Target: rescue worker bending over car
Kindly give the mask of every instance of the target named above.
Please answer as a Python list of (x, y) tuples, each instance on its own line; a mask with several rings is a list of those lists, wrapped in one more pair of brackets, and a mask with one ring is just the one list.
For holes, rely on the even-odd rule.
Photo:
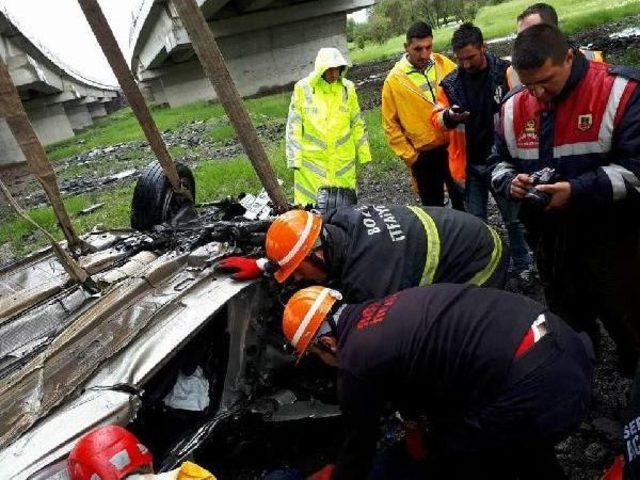
[(464, 283), (502, 288), (505, 283), (509, 257), (502, 241), (494, 229), (472, 215), (442, 207), (382, 206), (341, 207), (330, 212), (323, 218), (308, 211), (292, 210), (278, 217), (266, 233), (266, 259), (229, 257), (220, 261), (217, 268), (235, 272), (234, 277), (239, 280), (257, 278), (266, 270), (274, 273), (275, 280), (282, 283), (292, 275), (295, 279), (337, 285), (349, 301), (357, 302), (380, 297), (409, 287), (443, 282)]
[(142, 444), (138, 438), (126, 429), (117, 425), (106, 425), (92, 430), (80, 438), (70, 453), (67, 461), (70, 480), (217, 480), (214, 476), (208, 471), (191, 462), (185, 462), (179, 468), (172, 471), (154, 475), (152, 453)]
[(512, 62), (525, 88), (513, 93), (503, 104), (492, 157), (492, 184), (499, 194), (522, 202), (521, 213), (545, 288), (548, 306), (576, 329), (588, 331), (597, 349), (599, 329), (596, 319), (600, 319), (616, 342), (625, 374), (633, 374), (640, 349), (640, 129), (640, 72), (627, 67), (613, 67), (603, 63), (591, 62), (575, 52), (564, 35), (554, 26), (539, 24), (523, 30), (515, 40)]
[[(425, 479), (487, 479), (552, 480), (565, 477), (555, 457), (554, 445), (578, 427), (585, 416), (590, 402), (593, 367), (593, 352), (587, 335), (576, 333), (543, 306), (522, 296), (498, 290), (459, 285), (443, 284), (405, 290), (380, 299), (359, 304), (342, 304), (340, 292), (324, 287), (311, 287), (298, 291), (287, 303), (283, 316), (284, 334), (300, 356), (310, 352), (338, 370), (338, 393), (346, 428), (343, 448), (336, 461), (310, 477), (314, 480), (366, 479), (378, 438), (379, 418), (387, 401), (402, 413), (424, 414), (429, 424)], [(381, 478), (398, 478), (392, 472)]]
[(286, 147), (287, 165), (294, 170), (294, 203), (300, 205), (315, 205), (318, 201), (318, 192), (321, 187), (339, 187), (349, 190), (350, 201), (356, 204), (357, 173), (363, 164), (372, 160), (364, 121), (362, 117), (354, 84), (344, 77), (349, 64), (337, 48), (321, 48), (317, 55), (314, 72), (295, 84), (290, 105), (286, 130)]

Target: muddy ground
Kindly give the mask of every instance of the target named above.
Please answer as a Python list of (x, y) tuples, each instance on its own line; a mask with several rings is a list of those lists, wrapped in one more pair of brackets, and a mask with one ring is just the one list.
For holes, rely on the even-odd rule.
[[(571, 479), (580, 480), (592, 480), (598, 478), (615, 455), (621, 451), (621, 412), (626, 402), (630, 382), (619, 375), (616, 355), (611, 341), (606, 340), (597, 371), (592, 412), (577, 432), (558, 446), (558, 454)], [(230, 464), (218, 472), (220, 478), (256, 479), (266, 469), (291, 466), (300, 468), (307, 473), (329, 461), (335, 448), (337, 434), (335, 423), (324, 421), (253, 434), (245, 453), (253, 456), (254, 461), (248, 461), (241, 467)], [(63, 194), (75, 194), (101, 190), (133, 182), (143, 167), (154, 158), (144, 142), (128, 142), (77, 155), (57, 162), (56, 169)], [(206, 127), (205, 122), (194, 122), (175, 130), (162, 132), (169, 146), (179, 145), (191, 153), (176, 159), (192, 166), (206, 159), (225, 159), (237, 156), (242, 150), (234, 139), (216, 143), (205, 135)], [(411, 189), (408, 174), (402, 166), (381, 178), (374, 178), (366, 170), (360, 180), (361, 190), (360, 203), (404, 204), (417, 202), (417, 198)], [(396, 60), (395, 59), (356, 66), (349, 73), (357, 85), (362, 109), (379, 107), (381, 87), (385, 76)], [(610, 40), (609, 34), (639, 23), (639, 17), (585, 31), (573, 38), (579, 45), (593, 44), (615, 58), (630, 48), (640, 48), (640, 38), (621, 40)], [(0, 172), (11, 185), (21, 204), (28, 207), (44, 202), (44, 195), (23, 168)], [(278, 142), (284, 134), (284, 124), (275, 123), (259, 128), (260, 137), (268, 143)], [(542, 290), (538, 280), (526, 285), (511, 283), (509, 288), (542, 301)], [(490, 222), (505, 234), (497, 209), (492, 204)], [(502, 55), (507, 54), (511, 44), (506, 41), (491, 45), (491, 49)], [(0, 264), (10, 256), (7, 246), (0, 245)], [(82, 176), (72, 174), (75, 167), (91, 166)], [(393, 436), (394, 425), (390, 425), (386, 436)], [(318, 436), (311, 444), (307, 443), (310, 436)], [(206, 465), (206, 459), (199, 459)], [(132, 153), (142, 151), (142, 155)]]

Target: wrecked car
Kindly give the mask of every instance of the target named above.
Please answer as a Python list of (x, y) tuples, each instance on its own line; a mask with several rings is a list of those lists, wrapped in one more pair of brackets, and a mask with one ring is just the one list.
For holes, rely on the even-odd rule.
[[(0, 270), (0, 478), (25, 479), (66, 478), (66, 456), (80, 436), (98, 425), (116, 423), (131, 429), (155, 452), (157, 469), (171, 469), (208, 442), (235, 444), (233, 425), (284, 422), (313, 418), (336, 418), (340, 413), (333, 396), (335, 384), (330, 372), (318, 372), (310, 378), (296, 371), (293, 358), (279, 329), (284, 294), (267, 281), (239, 282), (215, 271), (215, 262), (227, 254), (260, 255), (266, 231), (274, 214), (266, 193), (194, 207), (174, 195), (158, 164), (151, 164), (138, 180), (132, 204), (132, 223), (138, 230), (95, 230), (81, 237), (91, 250), (77, 259), (98, 288), (92, 289), (73, 281), (63, 263), (49, 247)], [(187, 167), (178, 167), (181, 176), (195, 198), (195, 183)]]

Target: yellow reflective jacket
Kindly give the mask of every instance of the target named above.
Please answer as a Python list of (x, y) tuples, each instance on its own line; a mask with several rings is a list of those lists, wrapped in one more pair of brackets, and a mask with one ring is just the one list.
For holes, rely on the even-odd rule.
[[(448, 134), (440, 131), (433, 126), (430, 119), (434, 104), (431, 98), (412, 81), (405, 71), (406, 60), (400, 59), (389, 73), (384, 83), (382, 94), (382, 116), (385, 136), (392, 150), (410, 167), (416, 159), (419, 150), (428, 150), (446, 144), (448, 139)], [(433, 54), (436, 71), (436, 97), (441, 88), (438, 84), (446, 75), (456, 68), (455, 64), (445, 56), (438, 54)]]
[[(316, 203), (318, 188), (325, 186), (335, 186), (355, 189), (358, 166), (371, 160), (370, 148), (354, 85), (351, 81), (344, 78), (347, 63), (341, 53), (336, 48), (323, 48), (318, 52), (313, 73), (296, 83), (291, 100), (286, 131), (286, 153), (288, 167), (294, 169), (294, 203), (303, 205)], [(344, 66), (339, 81), (329, 84), (321, 76), (328, 68)]]

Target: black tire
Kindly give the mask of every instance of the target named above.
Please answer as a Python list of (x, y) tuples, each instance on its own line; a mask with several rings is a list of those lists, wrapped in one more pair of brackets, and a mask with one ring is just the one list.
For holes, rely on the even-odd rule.
[(317, 201), (318, 203), (318, 209), (321, 213), (323, 215), (330, 211), (343, 206), (349, 206), (357, 204), (357, 196), (355, 190), (341, 187), (321, 187), (318, 191)]
[[(162, 168), (158, 162), (153, 162), (143, 171), (138, 180), (134, 190), (131, 207), (131, 227), (140, 231), (150, 230), (153, 226), (158, 225), (170, 220), (179, 210), (191, 202), (187, 199), (174, 193), (170, 183), (166, 177)], [(182, 184), (190, 192), (194, 201), (196, 192), (194, 176), (188, 166), (176, 162), (176, 168)]]

